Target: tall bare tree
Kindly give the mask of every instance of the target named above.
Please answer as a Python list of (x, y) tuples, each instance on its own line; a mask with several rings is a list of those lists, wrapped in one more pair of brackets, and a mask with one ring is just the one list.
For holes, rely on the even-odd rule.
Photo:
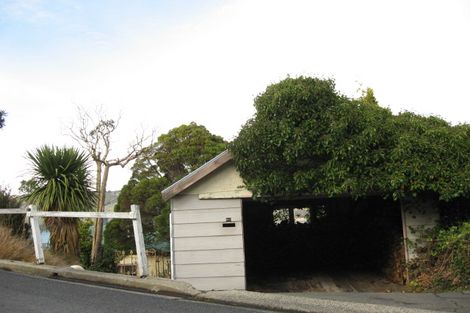
[[(105, 198), (110, 167), (119, 166), (124, 167), (130, 162), (138, 157), (143, 152), (144, 143), (150, 137), (146, 137), (143, 132), (134, 139), (129, 145), (127, 153), (120, 157), (110, 157), (112, 143), (111, 138), (119, 124), (120, 117), (113, 119), (108, 118), (103, 112), (102, 106), (96, 109), (95, 117), (91, 115), (82, 108), (78, 107), (78, 124), (70, 128), (71, 135), (83, 148), (87, 150), (96, 166), (96, 190), (98, 197), (96, 212), (103, 212), (105, 208)], [(102, 248), (103, 223), (103, 219), (96, 219), (93, 240), (91, 255), (91, 264), (95, 264), (100, 256)]]

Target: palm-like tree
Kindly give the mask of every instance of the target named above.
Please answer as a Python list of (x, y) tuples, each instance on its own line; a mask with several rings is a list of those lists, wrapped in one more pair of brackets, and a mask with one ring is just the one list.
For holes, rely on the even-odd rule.
[[(33, 151), (26, 154), (32, 165), (31, 170), (36, 187), (23, 197), (26, 201), (37, 206), (40, 210), (49, 211), (87, 211), (92, 209), (96, 200), (96, 196), (92, 188), (92, 181), (89, 171), (89, 167), (87, 155), (74, 148), (47, 146), (43, 146)], [(78, 220), (74, 218), (46, 218), (45, 223), (50, 233), (50, 245), (52, 250), (67, 255), (79, 256), (79, 243)]]

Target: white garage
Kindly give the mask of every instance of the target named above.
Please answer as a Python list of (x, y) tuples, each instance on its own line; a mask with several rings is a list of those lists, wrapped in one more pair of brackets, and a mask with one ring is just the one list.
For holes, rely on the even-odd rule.
[(223, 289), (245, 289), (245, 272), (242, 211), (242, 198), (250, 198), (252, 194), (243, 187), (243, 183), (235, 168), (229, 152), (225, 151), (198, 169), (166, 189), (162, 192), (164, 199), (171, 199), (170, 231), (171, 241), (172, 279), (187, 281), (200, 290)]
[[(393, 231), (401, 238), (415, 239), (410, 227), (429, 227), (434, 225), (439, 216), (437, 211), (421, 209), (429, 206), (425, 203), (409, 202), (395, 202), (378, 197), (367, 199), (361, 202), (346, 197), (340, 198), (306, 198), (267, 204), (253, 200), (251, 192), (246, 189), (229, 152), (225, 151), (188, 175), (162, 191), (163, 199), (171, 201), (170, 229), (171, 245), (172, 279), (188, 282), (200, 290), (214, 290), (247, 289), (247, 283), (262, 271), (272, 276), (285, 269), (289, 270), (293, 268), (292, 264), (303, 265), (305, 270), (315, 270), (323, 265), (325, 259), (330, 266), (332, 262), (341, 270), (345, 263), (338, 262), (354, 256), (346, 250), (353, 247), (357, 253), (356, 265), (360, 265), (369, 260), (377, 259), (380, 253), (387, 259), (382, 247), (371, 249), (370, 238), (386, 239), (387, 234)], [(295, 220), (294, 214), (288, 214), (285, 221), (277, 224), (273, 219), (279, 210), (292, 213), (299, 210), (307, 210), (310, 220), (310, 226)], [(351, 224), (357, 224), (351, 233), (335, 231), (335, 227), (340, 230)], [(407, 261), (413, 255), (413, 250), (404, 248)], [(374, 226), (377, 221), (385, 223), (374, 232), (370, 225)], [(318, 212), (328, 211), (328, 219)], [(284, 255), (279, 255), (279, 251), (286, 251)], [(421, 210), (413, 210), (419, 206)]]

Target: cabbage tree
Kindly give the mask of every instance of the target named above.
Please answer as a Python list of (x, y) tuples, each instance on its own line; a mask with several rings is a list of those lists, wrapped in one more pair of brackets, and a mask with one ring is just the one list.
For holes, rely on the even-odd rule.
[[(26, 154), (31, 163), (31, 172), (35, 183), (35, 187), (23, 197), (28, 203), (36, 205), (39, 210), (50, 211), (88, 211), (92, 209), (95, 203), (96, 196), (92, 188), (92, 180), (89, 171), (89, 165), (87, 155), (74, 148), (47, 146), (43, 146), (33, 151)], [(73, 256), (79, 256), (79, 242), (78, 219), (74, 218), (54, 218), (45, 218), (46, 226), (50, 233), (50, 245), (53, 251)]]

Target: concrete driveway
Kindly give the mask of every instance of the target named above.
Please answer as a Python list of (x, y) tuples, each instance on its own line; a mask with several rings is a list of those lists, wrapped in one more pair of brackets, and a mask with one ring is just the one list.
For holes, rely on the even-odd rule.
[(465, 292), (434, 293), (388, 293), (354, 292), (312, 292), (290, 293), (280, 293), (287, 296), (329, 300), (338, 301), (369, 304), (376, 304), (388, 306), (408, 308), (422, 309), (438, 311), (462, 313), (466, 313), (470, 312), (470, 291)]

